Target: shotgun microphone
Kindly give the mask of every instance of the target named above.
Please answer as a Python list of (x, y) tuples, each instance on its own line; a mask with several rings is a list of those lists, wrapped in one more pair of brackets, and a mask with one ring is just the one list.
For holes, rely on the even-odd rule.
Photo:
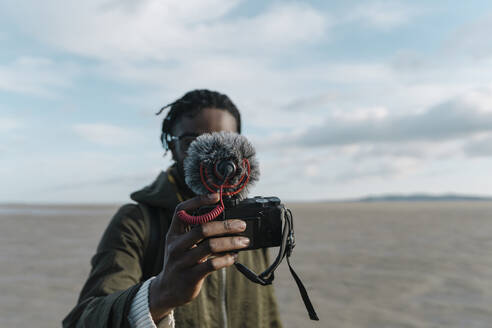
[(246, 198), (251, 188), (255, 182), (259, 180), (260, 171), (258, 162), (255, 157), (256, 153), (254, 148), (247, 138), (236, 133), (223, 131), (209, 134), (200, 135), (195, 141), (193, 141), (188, 149), (187, 156), (184, 161), (185, 181), (192, 191), (199, 195), (213, 193), (222, 191), (222, 195), (230, 198), (234, 198), (240, 201)]

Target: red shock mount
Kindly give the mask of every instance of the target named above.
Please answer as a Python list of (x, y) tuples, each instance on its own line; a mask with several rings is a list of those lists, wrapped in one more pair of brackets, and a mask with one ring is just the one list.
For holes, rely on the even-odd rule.
[[(242, 191), (249, 181), (250, 175), (250, 164), (247, 159), (243, 159), (242, 166), (247, 170), (236, 183), (232, 185), (227, 183), (229, 179), (228, 177), (220, 186), (212, 182), (209, 184), (206, 180), (210, 180), (208, 172), (206, 168), (204, 168), (203, 163), (200, 166), (200, 175), (202, 183), (208, 191), (215, 194), (219, 190), (220, 200), (220, 204), (210, 212), (199, 216), (195, 216), (188, 214), (185, 210), (181, 210), (176, 213), (179, 219), (189, 224), (193, 224), (193, 225), (206, 223), (218, 217), (224, 210), (223, 196), (232, 196)], [(217, 168), (217, 162), (214, 167), (215, 174), (218, 175)], [(224, 189), (231, 189), (233, 190), (224, 192)]]

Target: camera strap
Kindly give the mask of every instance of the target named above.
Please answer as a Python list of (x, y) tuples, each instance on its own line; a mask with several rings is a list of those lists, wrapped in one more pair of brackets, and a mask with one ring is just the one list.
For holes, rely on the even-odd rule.
[(284, 258), (286, 258), (289, 269), (297, 285), (302, 298), (309, 315), (310, 319), (318, 321), (319, 319), (310, 300), (307, 292), (301, 280), (292, 267), (289, 259), (295, 246), (295, 241), (293, 221), (293, 217), (291, 212), (289, 209), (285, 209), (283, 219), (283, 226), (282, 239), (278, 255), (275, 260), (265, 271), (258, 275), (254, 272), (242, 264), (237, 262), (235, 263), (235, 267), (246, 277), (253, 282), (264, 286), (272, 284), (274, 277), (274, 272), (280, 264)]

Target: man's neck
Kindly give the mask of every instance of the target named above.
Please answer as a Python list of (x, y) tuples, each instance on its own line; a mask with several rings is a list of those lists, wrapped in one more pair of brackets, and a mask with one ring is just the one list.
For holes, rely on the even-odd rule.
[(179, 191), (184, 198), (187, 199), (195, 197), (196, 195), (187, 185), (185, 182), (184, 176), (184, 172), (180, 172), (185, 170), (180, 169), (179, 165), (176, 164), (171, 167), (171, 173), (176, 181), (176, 185)]

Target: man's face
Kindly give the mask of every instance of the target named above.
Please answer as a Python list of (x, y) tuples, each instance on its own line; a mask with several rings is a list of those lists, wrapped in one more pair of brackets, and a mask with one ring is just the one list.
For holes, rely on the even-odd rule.
[(206, 133), (225, 131), (232, 132), (237, 132), (237, 122), (233, 115), (227, 111), (215, 108), (206, 108), (201, 110), (193, 117), (188, 117), (184, 116), (179, 119), (172, 132), (175, 137), (182, 137), (172, 143), (171, 148), (173, 159), (176, 161), (179, 173), (184, 178), (184, 160), (187, 155), (187, 149), (196, 136)]

